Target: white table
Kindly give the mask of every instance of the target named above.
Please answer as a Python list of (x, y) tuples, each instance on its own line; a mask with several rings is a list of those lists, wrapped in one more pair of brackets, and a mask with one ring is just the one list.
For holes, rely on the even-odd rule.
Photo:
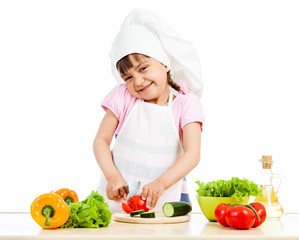
[(281, 239), (299, 239), (299, 214), (285, 214), (278, 220), (267, 220), (264, 224), (257, 228), (253, 228), (249, 230), (239, 230), (223, 227), (216, 222), (210, 222), (201, 214), (193, 212), (190, 216), (190, 221), (185, 223), (169, 224), (135, 224), (123, 223), (112, 221), (108, 227), (95, 229), (64, 229), (46, 230), (41, 228), (31, 217), (29, 213), (0, 213), (0, 240), (5, 239), (34, 239), (38, 240), (49, 239), (111, 239), (153, 239), (157, 240), (162, 239), (207, 239), (211, 240), (222, 239)]

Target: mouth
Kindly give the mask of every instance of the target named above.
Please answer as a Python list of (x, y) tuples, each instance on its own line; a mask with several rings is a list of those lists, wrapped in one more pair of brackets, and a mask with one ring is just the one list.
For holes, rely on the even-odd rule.
[(144, 92), (148, 90), (153, 83), (152, 81), (151, 83), (146, 86), (143, 88), (137, 91), (140, 92)]

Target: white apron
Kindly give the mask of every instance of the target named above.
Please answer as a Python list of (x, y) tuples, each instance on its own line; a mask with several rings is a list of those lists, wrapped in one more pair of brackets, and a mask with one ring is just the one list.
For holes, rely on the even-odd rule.
[[(171, 92), (167, 106), (160, 106), (156, 104), (147, 103), (142, 100), (138, 100), (135, 105), (131, 110), (120, 131), (116, 139), (114, 147), (112, 151), (114, 163), (116, 167), (123, 177), (127, 184), (136, 181), (141, 181), (141, 189), (140, 194), (144, 185), (151, 182), (156, 179), (168, 170), (177, 160), (182, 155), (183, 150), (177, 129), (175, 125), (171, 108), (173, 96)], [(162, 211), (162, 207), (165, 202), (172, 201), (180, 201), (182, 185), (182, 180), (180, 180), (164, 192), (160, 198), (156, 206), (153, 211)], [(116, 201), (107, 199), (106, 190), (107, 182), (103, 174), (102, 174), (98, 191), (105, 199), (108, 204), (111, 212), (119, 212), (123, 211), (121, 207), (122, 200)]]

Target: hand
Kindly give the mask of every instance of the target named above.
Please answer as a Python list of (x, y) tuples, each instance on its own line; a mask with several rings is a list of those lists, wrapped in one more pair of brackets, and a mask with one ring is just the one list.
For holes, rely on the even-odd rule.
[(156, 205), (160, 197), (163, 193), (165, 191), (165, 187), (161, 183), (156, 180), (152, 182), (143, 186), (142, 193), (141, 195), (144, 200), (146, 200), (146, 207), (149, 209), (153, 209)]
[[(112, 177), (107, 183), (106, 191), (108, 199), (117, 201), (121, 199), (121, 195), (119, 193), (118, 189), (126, 185), (127, 185), (123, 178), (120, 176), (114, 176), (116, 177)], [(124, 201), (126, 198), (126, 194), (124, 194), (123, 197)]]

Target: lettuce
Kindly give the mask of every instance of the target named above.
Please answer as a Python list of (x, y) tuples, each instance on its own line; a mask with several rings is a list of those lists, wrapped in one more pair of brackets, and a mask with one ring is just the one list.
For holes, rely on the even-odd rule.
[(262, 189), (259, 189), (258, 185), (251, 181), (244, 178), (245, 179), (240, 179), (236, 177), (232, 177), (231, 180), (218, 180), (206, 183), (203, 183), (199, 181), (196, 181), (199, 187), (196, 191), (198, 194), (198, 196), (217, 197), (232, 197), (239, 201), (244, 199), (250, 196), (262, 196)]
[(70, 212), (70, 216), (68, 221), (61, 228), (93, 228), (104, 227), (108, 226), (111, 220), (112, 215), (110, 211), (109, 212), (109, 207), (107, 203), (105, 203), (104, 198), (96, 192), (92, 190), (92, 193), (84, 200), (80, 202), (70, 204), (69, 208)]

